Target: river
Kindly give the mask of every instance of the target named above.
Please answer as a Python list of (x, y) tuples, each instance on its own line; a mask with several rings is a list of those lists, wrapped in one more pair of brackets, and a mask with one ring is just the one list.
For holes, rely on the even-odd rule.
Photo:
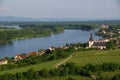
[[(15, 40), (13, 41), (0, 44), (0, 58), (7, 57), (12, 57), (16, 55), (14, 54), (27, 53), (31, 51), (38, 51), (40, 49), (46, 49), (51, 46), (52, 46), (56, 47), (65, 45), (66, 43), (70, 44), (68, 43), (76, 43), (80, 42), (83, 43), (88, 41), (89, 40), (89, 36), (90, 32), (89, 31), (75, 30), (65, 30), (64, 33), (56, 34), (50, 35), (52, 36), (38, 38), (34, 38), (22, 40)], [(96, 33), (92, 31), (94, 39), (95, 40), (97, 40), (101, 38), (101, 37), (94, 34)]]

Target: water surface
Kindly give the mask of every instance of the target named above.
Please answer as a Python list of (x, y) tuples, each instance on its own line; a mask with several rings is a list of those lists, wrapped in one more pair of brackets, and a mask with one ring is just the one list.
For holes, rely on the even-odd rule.
[[(51, 46), (52, 46), (56, 47), (65, 45), (66, 43), (70, 44), (68, 43), (76, 43), (80, 42), (83, 43), (88, 41), (89, 40), (89, 36), (90, 32), (89, 31), (75, 30), (65, 30), (64, 33), (56, 34), (46, 37), (36, 38), (21, 40), (17, 40), (10, 42), (8, 42), (0, 44), (0, 58), (4, 57), (8, 56), (6, 57), (11, 57), (15, 55), (15, 54), (26, 53), (30, 52), (31, 51), (37, 51), (42, 48), (42, 49), (46, 49)], [(101, 37), (95, 35), (95, 34), (93, 31), (93, 36), (95, 40), (97, 40), (101, 38)]]

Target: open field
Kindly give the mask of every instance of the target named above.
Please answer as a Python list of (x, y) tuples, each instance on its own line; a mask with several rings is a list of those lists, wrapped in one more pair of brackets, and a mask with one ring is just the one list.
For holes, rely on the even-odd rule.
[[(77, 64), (75, 65), (84, 66), (86, 64), (90, 63), (91, 64), (100, 64), (110, 62), (112, 62), (120, 64), (120, 50), (114, 50), (104, 51), (98, 50), (95, 50), (91, 51), (84, 51), (73, 53), (72, 58), (68, 59), (69, 60), (64, 63), (69, 62), (73, 62)], [(58, 60), (57, 60), (46, 62), (39, 64), (29, 66), (21, 68), (10, 70), (0, 72), (0, 74), (10, 73), (14, 73), (12, 74), (19, 72), (24, 72), (31, 68), (33, 68), (35, 71), (40, 70), (45, 68), (47, 69), (51, 69), (55, 68), (55, 66), (65, 60), (66, 59), (60, 59)], [(104, 73), (105, 74), (101, 73), (104, 75), (111, 75), (111, 76), (115, 74), (120, 73), (120, 71), (116, 71), (118, 72)], [(56, 79), (54, 80), (60, 80), (58, 79), (54, 78)]]
[(74, 53), (72, 58), (68, 60), (70, 61), (67, 62), (73, 62), (80, 66), (84, 66), (84, 65), (89, 63), (92, 64), (100, 64), (110, 62), (112, 62), (120, 64), (120, 50), (111, 50), (105, 51), (95, 50), (93, 51), (87, 51), (81, 52), (83, 51), (75, 53)]

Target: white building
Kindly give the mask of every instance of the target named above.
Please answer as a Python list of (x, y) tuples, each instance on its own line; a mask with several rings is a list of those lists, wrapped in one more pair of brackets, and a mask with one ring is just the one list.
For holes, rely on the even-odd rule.
[(8, 60), (5, 59), (1, 59), (0, 61), (0, 65), (3, 65), (8, 64)]
[(104, 49), (106, 48), (106, 44), (109, 40), (108, 39), (98, 40), (93, 40), (93, 37), (91, 32), (89, 40), (89, 48), (93, 48)]

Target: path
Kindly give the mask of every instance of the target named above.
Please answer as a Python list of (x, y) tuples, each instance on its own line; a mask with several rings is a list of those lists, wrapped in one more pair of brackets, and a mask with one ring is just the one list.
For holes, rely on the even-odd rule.
[(61, 65), (68, 61), (71, 57), (72, 59), (72, 55), (71, 55), (63, 61), (59, 63), (56, 65), (54, 66), (57, 68)]
[(95, 80), (97, 80), (97, 77), (95, 75), (91, 75), (91, 77)]

